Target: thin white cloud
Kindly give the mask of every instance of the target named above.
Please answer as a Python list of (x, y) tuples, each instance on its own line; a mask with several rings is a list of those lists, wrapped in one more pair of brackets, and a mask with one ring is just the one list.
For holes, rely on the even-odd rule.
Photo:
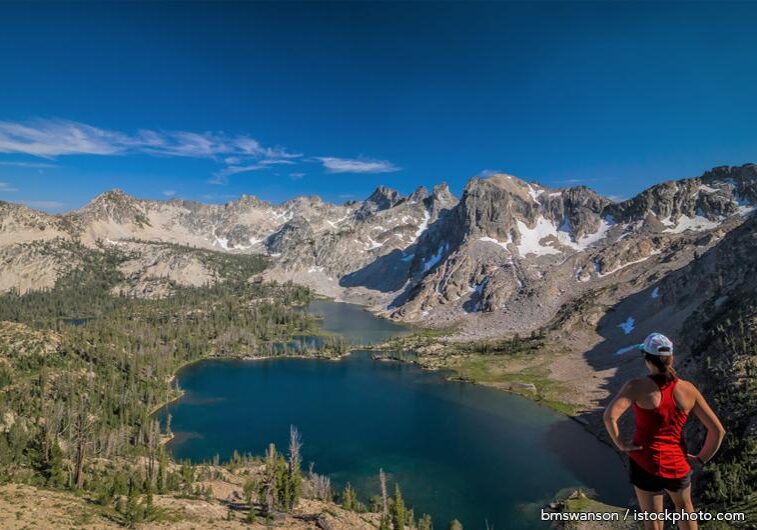
[(386, 173), (399, 171), (401, 168), (388, 161), (383, 160), (365, 159), (349, 159), (333, 157), (317, 157), (328, 173)]
[(0, 161), (0, 166), (13, 167), (35, 169), (46, 169), (60, 167), (55, 164), (39, 162), (10, 161)]
[(132, 153), (200, 158), (212, 158), (218, 156), (242, 156), (260, 158), (295, 158), (302, 155), (289, 152), (282, 148), (263, 147), (258, 141), (245, 135), (231, 135), (221, 132), (204, 132), (139, 130), (135, 135), (122, 132), (104, 129), (78, 122), (58, 119), (38, 119), (23, 123), (0, 121), (0, 153), (18, 153), (44, 157), (81, 154), (112, 155)]
[(19, 191), (14, 187), (10, 184), (6, 182), (0, 182), (0, 193), (8, 192), (12, 192)]
[(228, 177), (240, 173), (262, 170), (267, 168), (267, 166), (259, 163), (244, 165), (234, 165), (228, 166), (214, 173), (212, 178), (208, 180), (209, 184), (224, 185), (228, 183)]
[[(18, 154), (50, 159), (71, 155), (119, 156), (138, 154), (159, 157), (181, 157), (213, 160), (221, 166), (208, 182), (214, 184), (227, 184), (230, 176), (241, 173), (269, 169), (278, 165), (293, 165), (301, 161), (321, 163), (327, 173), (387, 173), (399, 171), (399, 167), (389, 161), (365, 158), (355, 158), (321, 157), (304, 159), (302, 154), (289, 151), (282, 147), (268, 147), (247, 135), (232, 135), (221, 131), (215, 132), (169, 131), (141, 129), (134, 133), (106, 129), (75, 121), (60, 119), (37, 119), (25, 122), (0, 121), (0, 154)], [(0, 164), (21, 167), (54, 167), (53, 163), (4, 161)], [(289, 175), (295, 177), (299, 173), (294, 172)]]
[(612, 181), (618, 180), (618, 177), (597, 177), (593, 178), (571, 178), (567, 179), (555, 180), (553, 182), (560, 184), (580, 185), (588, 183), (592, 183)]
[(63, 120), (37, 120), (28, 123), (0, 122), (0, 152), (7, 153), (19, 153), (42, 157), (52, 157), (61, 155), (80, 154), (88, 154), (109, 155), (121, 153), (131, 141), (127, 135), (101, 129), (80, 123)]
[[(100, 128), (74, 121), (58, 119), (39, 119), (26, 122), (0, 121), (0, 153), (22, 154), (45, 158), (52, 158), (69, 155), (90, 155), (111, 156), (133, 154), (142, 154), (151, 156), (201, 158), (216, 160), (227, 166), (215, 175), (222, 181), (229, 175), (252, 170), (253, 165), (292, 164), (294, 159), (300, 158), (303, 154), (290, 152), (282, 147), (267, 147), (247, 135), (230, 135), (222, 132), (161, 131), (142, 129), (133, 134)], [(18, 165), (31, 163), (8, 163), (3, 165)]]
[(479, 171), (479, 176), (485, 178), (500, 174), (507, 174), (504, 171), (495, 169), (485, 169), (480, 172)]
[(289, 173), (289, 177), (293, 180), (297, 180), (301, 179), (306, 176), (306, 173), (302, 172), (291, 172), (293, 173)]
[(172, 197), (177, 194), (176, 190), (164, 190), (161, 192), (164, 196), (168, 197)]
[(260, 164), (265, 165), (291, 165), (295, 163), (295, 162), (289, 159), (263, 159), (265, 160), (261, 160)]

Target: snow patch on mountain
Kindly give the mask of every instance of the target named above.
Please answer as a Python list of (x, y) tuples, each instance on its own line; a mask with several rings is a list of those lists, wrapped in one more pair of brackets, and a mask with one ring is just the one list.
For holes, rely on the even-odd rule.
[(384, 243), (378, 242), (376, 241), (369, 236), (368, 237), (368, 242), (364, 243), (365, 247), (364, 246), (365, 250), (371, 250), (382, 247)]
[(592, 234), (588, 234), (579, 239), (574, 247), (578, 250), (584, 250), (605, 238), (607, 236), (607, 232), (616, 224), (611, 216), (608, 216), (606, 220), (605, 218), (600, 219), (600, 225), (597, 231)]
[(751, 203), (746, 199), (737, 195), (736, 195), (735, 199), (738, 209), (740, 215), (745, 216), (750, 214), (754, 212), (757, 207)]
[(534, 187), (530, 184), (528, 184), (528, 193), (532, 200), (538, 204), (540, 204), (538, 200), (538, 197), (544, 193), (544, 189), (534, 189)]
[(635, 319), (631, 316), (629, 316), (626, 321), (618, 325), (623, 331), (626, 335), (629, 335), (635, 328)]
[[(417, 241), (419, 237), (423, 234), (427, 228), (430, 220), (430, 214), (428, 209), (424, 209), (424, 217), (414, 235), (413, 242)], [(404, 216), (403, 219), (404, 221)]]
[(617, 356), (625, 354), (638, 349), (638, 345), (634, 344), (629, 346), (624, 347), (617, 350), (614, 355)]
[(350, 215), (344, 215), (346, 216), (333, 221), (329, 220), (325, 221), (334, 228), (337, 228), (340, 223), (346, 220), (349, 216)]
[(669, 217), (660, 221), (669, 227), (662, 231), (669, 233), (682, 233), (688, 230), (697, 231), (709, 230), (715, 228), (720, 225), (720, 222), (712, 221), (698, 213), (693, 217), (683, 215), (675, 222), (671, 221)]
[(228, 243), (228, 238), (222, 237), (220, 237), (216, 235), (213, 244), (215, 246), (219, 246), (223, 249), (227, 251), (230, 250)]
[(662, 251), (656, 250), (649, 255), (642, 258), (625, 263), (609, 271), (604, 272), (600, 272), (601, 268), (599, 264), (595, 261), (595, 269), (597, 270), (599, 277), (605, 277), (614, 273), (620, 270), (636, 264), (641, 263), (660, 253)]
[(562, 253), (559, 249), (551, 246), (555, 241), (550, 241), (546, 244), (542, 244), (542, 241), (550, 236), (554, 238), (561, 244), (568, 246), (572, 246), (572, 242), (568, 233), (558, 230), (552, 222), (539, 215), (534, 228), (531, 228), (522, 221), (518, 220), (516, 222), (520, 236), (520, 241), (517, 246), (520, 255), (525, 256), (529, 254), (533, 254), (537, 256)]
[(447, 250), (448, 246), (446, 242), (438, 248), (436, 253), (430, 257), (423, 263), (422, 268), (422, 273), (426, 273), (439, 263)]

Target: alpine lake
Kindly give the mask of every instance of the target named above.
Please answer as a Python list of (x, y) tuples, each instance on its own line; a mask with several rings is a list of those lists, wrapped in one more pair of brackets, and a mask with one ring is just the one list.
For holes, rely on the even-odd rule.
[[(572, 487), (593, 490), (601, 501), (623, 505), (631, 495), (621, 460), (613, 450), (593, 437), (580, 424), (525, 398), (470, 383), (449, 380), (449, 374), (424, 370), (411, 363), (373, 359), (370, 353), (359, 348), (411, 331), (406, 327), (374, 316), (357, 305), (320, 300), (312, 301), (306, 310), (320, 317), (324, 332), (343, 336), (354, 348), (351, 354), (338, 360), (280, 357), (250, 360), (205, 360), (180, 369), (176, 378), (185, 395), (155, 413), (164, 425), (169, 413), (175, 438), (168, 444), (174, 458), (202, 462), (219, 455), (223, 462), (235, 451), (262, 455), (271, 441), (285, 451), (291, 425), (298, 427), (303, 439), (302, 455), (305, 468), (313, 461), (315, 471), (330, 476), (335, 493), (351, 482), (363, 503), (379, 493), (379, 468), (388, 475), (390, 494), (395, 481), (400, 483), (406, 502), (418, 516), (428, 512), (439, 529), (456, 517), (467, 530), (492, 527), (498, 530), (549, 528), (540, 518), (540, 510), (560, 492)], [(312, 346), (317, 337), (298, 339)]]

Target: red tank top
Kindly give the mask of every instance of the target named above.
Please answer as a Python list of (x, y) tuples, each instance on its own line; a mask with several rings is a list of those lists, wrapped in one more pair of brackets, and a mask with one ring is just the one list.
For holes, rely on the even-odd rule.
[(678, 378), (662, 384), (657, 383), (661, 394), (660, 404), (654, 409), (645, 409), (634, 403), (635, 425), (633, 443), (644, 449), (629, 452), (629, 457), (650, 474), (661, 477), (674, 479), (684, 477), (690, 472), (691, 468), (686, 457), (686, 451), (683, 433), (683, 429), (688, 417), (688, 412), (679, 409), (673, 394)]

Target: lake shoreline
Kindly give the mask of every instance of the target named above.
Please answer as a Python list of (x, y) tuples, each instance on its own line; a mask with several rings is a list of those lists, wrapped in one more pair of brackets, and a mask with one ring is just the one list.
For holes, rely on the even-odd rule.
[[(203, 462), (219, 453), (225, 461), (235, 448), (256, 454), (268, 439), (285, 444), (279, 435), (293, 422), (307, 437), (307, 445), (315, 451), (311, 459), (340, 485), (349, 480), (369, 497), (375, 486), (361, 478), (365, 468), (389, 468), (410, 491), (422, 493), (413, 502), (427, 512), (437, 505), (446, 518), (446, 493), (437, 492), (438, 484), (454, 484), (454, 477), (476, 483), (475, 487), (494, 493), (501, 483), (509, 493), (520, 491), (509, 478), (516, 468), (540, 478), (531, 494), (507, 493), (510, 498), (526, 502), (529, 510), (538, 510), (569, 490), (596, 491), (601, 499), (617, 500), (621, 467), (614, 454), (587, 437), (584, 429), (534, 400), (523, 399), (496, 390), (407, 360), (374, 358), (371, 352), (357, 347), (339, 356), (321, 357), (311, 355), (206, 357), (198, 361), (216, 361), (176, 374), (187, 394), (181, 405), (160, 411), (161, 424), (172, 413), (175, 438), (167, 438), (173, 459)], [(419, 446), (407, 441), (389, 442), (389, 449), (374, 435), (391, 425), (388, 430), (423, 439), (431, 433), (441, 442)], [(494, 499), (484, 495), (475, 501), (457, 499), (462, 507), (471, 502), (480, 503), (481, 512), (472, 504), (468, 514), (497, 514), (501, 523), (504, 510), (518, 510), (517, 503), (501, 510)], [(618, 471), (593, 471), (586, 458), (570, 449), (582, 440), (604, 464), (601, 469)], [(526, 451), (546, 451), (544, 458), (524, 461), (513, 456)], [(227, 429), (228, 422), (241, 420), (248, 427)], [(319, 420), (322, 409), (328, 418), (345, 418), (338, 422)], [(345, 441), (344, 449), (334, 448), (332, 437)], [(464, 467), (462, 451), (475, 459)], [(432, 466), (419, 473), (415, 462), (407, 459)], [(424, 418), (428, 428), (418, 429), (417, 419)], [(255, 412), (247, 418), (246, 411), (256, 402)], [(184, 442), (184, 433), (193, 433), (189, 442)], [(312, 362), (321, 360), (340, 361), (331, 363)], [(467, 508), (453, 508), (463, 514)], [(483, 511), (486, 505), (495, 512)], [(253, 364), (264, 359), (272, 362)], [(510, 450), (502, 450), (505, 441)], [(274, 359), (290, 359), (293, 363)]]
[[(179, 371), (189, 366), (208, 361), (234, 361), (255, 362), (280, 359), (293, 359), (335, 362), (340, 362), (351, 356), (356, 352), (363, 351), (370, 354), (372, 362), (389, 362), (413, 365), (424, 371), (442, 374), (445, 380), (452, 382), (460, 382), (488, 388), (511, 395), (517, 396), (560, 415), (565, 418), (579, 425), (596, 440), (612, 449), (620, 456), (623, 455), (616, 448), (593, 429), (591, 423), (575, 415), (568, 414), (558, 408), (553, 407), (533, 394), (504, 387), (498, 384), (480, 381), (462, 376), (452, 367), (446, 366), (431, 366), (418, 361), (393, 356), (377, 357), (374, 352), (387, 351), (368, 347), (362, 347), (349, 350), (344, 353), (332, 356), (300, 354), (285, 354), (226, 356), (212, 355), (192, 360), (181, 364), (167, 381), (168, 385), (177, 379)], [(180, 389), (179, 394), (156, 406), (148, 413), (153, 416), (162, 409), (178, 401), (187, 393)], [(163, 440), (163, 444), (168, 444), (174, 438), (173, 433), (167, 440)], [(441, 372), (450, 372), (447, 376)]]
[[(471, 384), (477, 387), (486, 388), (510, 395), (516, 395), (537, 406), (557, 414), (560, 418), (574, 420), (568, 423), (576, 425), (576, 432), (589, 433), (594, 442), (599, 441), (605, 447), (613, 449), (613, 455), (617, 455), (616, 451), (582, 420), (552, 405), (539, 394), (533, 386), (515, 384), (507, 387), (495, 381), (487, 381), (469, 377), (455, 366), (454, 359), (463, 357), (457, 354), (447, 358), (424, 355), (421, 350), (417, 359), (414, 348), (391, 348), (390, 338), (401, 338), (405, 336), (403, 332), (399, 332), (396, 336), (375, 340), (375, 335), (370, 338), (362, 337), (368, 344), (351, 347), (343, 352), (335, 352), (325, 355), (314, 352), (284, 353), (268, 352), (257, 355), (249, 354), (227, 355), (211, 354), (183, 363), (175, 369), (172, 376), (166, 381), (170, 384), (177, 380), (181, 370), (193, 364), (203, 361), (243, 361), (247, 362), (280, 359), (315, 361), (343, 361), (358, 353), (365, 354), (371, 363), (394, 363), (414, 366), (423, 372), (439, 374), (439, 379), (447, 382)], [(335, 314), (337, 325), (346, 325), (348, 333), (360, 328), (361, 316), (354, 320), (350, 319), (349, 311), (340, 308), (326, 318), (319, 314), (314, 315), (319, 321), (318, 335), (342, 335), (333, 329)], [(189, 392), (181, 389), (178, 394), (153, 409), (150, 414), (155, 415), (167, 407), (179, 401)], [(394, 324), (391, 320), (379, 317), (362, 307), (358, 306), (361, 312), (388, 323)], [(597, 494), (602, 498), (606, 487), (587, 482), (597, 489)], [(165, 444), (169, 444), (177, 438), (172, 432), (161, 441)], [(558, 490), (553, 491), (554, 498), (541, 499), (546, 504), (557, 498)], [(417, 328), (412, 329), (405, 328), (409, 334), (424, 333)], [(187, 428), (185, 421), (181, 430), (194, 431), (191, 427)], [(439, 345), (444, 343), (435, 337), (432, 342)], [(609, 492), (614, 491), (615, 486), (609, 486)], [(403, 356), (402, 351), (414, 352)], [(354, 304), (340, 303), (355, 308)], [(341, 304), (328, 300), (323, 300), (330, 303)], [(387, 330), (379, 325), (383, 333)], [(582, 488), (576, 484), (575, 489)]]

